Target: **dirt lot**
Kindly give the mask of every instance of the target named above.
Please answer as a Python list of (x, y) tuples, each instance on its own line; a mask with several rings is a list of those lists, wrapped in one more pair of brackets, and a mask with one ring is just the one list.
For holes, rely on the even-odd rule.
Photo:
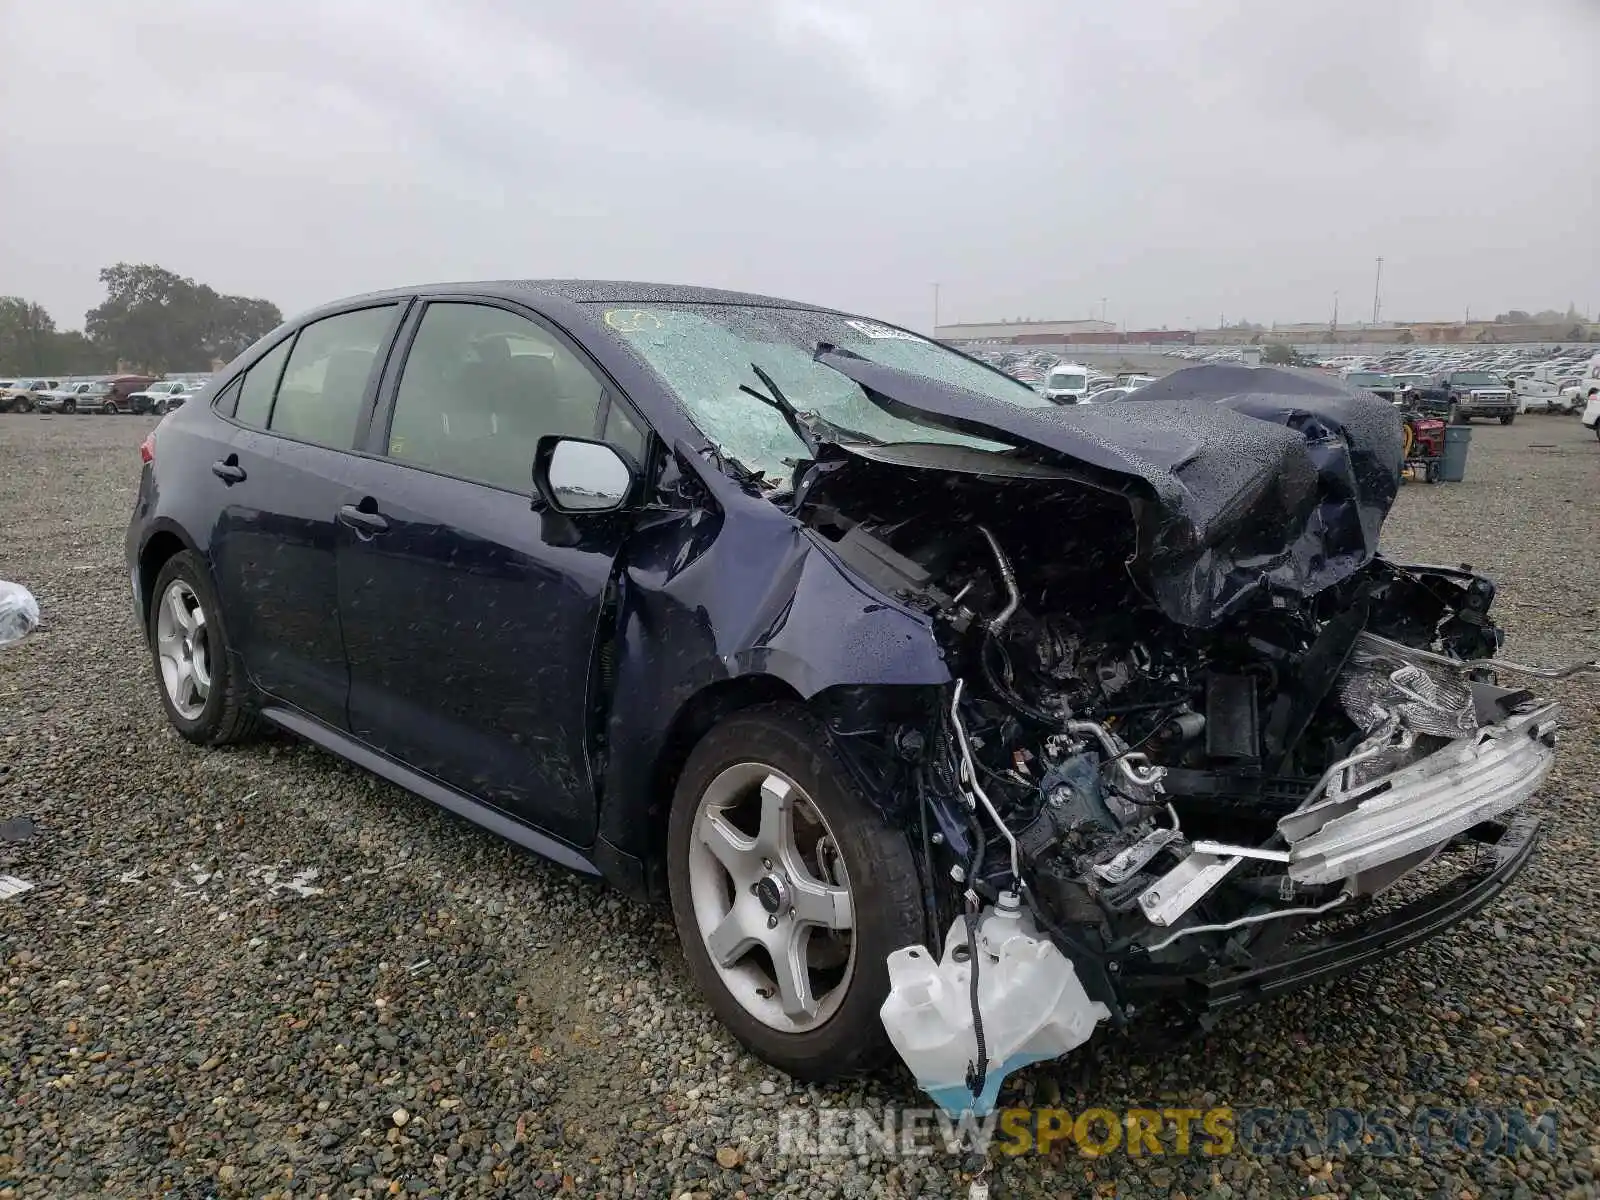
[[(29, 817), (34, 836), (0, 846), (0, 870), (35, 881), (35, 891), (0, 904), (0, 1197), (487, 1195), (967, 1195), (962, 1159), (856, 1161), (778, 1155), (779, 1115), (842, 1105), (926, 1105), (901, 1076), (841, 1089), (802, 1089), (743, 1054), (692, 994), (666, 913), (620, 901), (312, 748), (280, 740), (224, 752), (198, 752), (167, 729), (131, 609), (121, 547), (148, 419), (0, 416), (0, 574), (35, 591), (46, 623), (29, 642), (0, 652), (0, 819)], [(1593, 680), (1555, 686), (1573, 717), (1558, 770), (1536, 803), (1549, 822), (1541, 856), (1488, 914), (1375, 971), (1227, 1018), (1202, 1040), (1160, 1051), (1102, 1034), (1077, 1058), (1016, 1076), (1012, 1101), (1066, 1106), (1306, 1109), (1319, 1131), (1330, 1108), (1393, 1108), (1405, 1128), (1423, 1108), (1558, 1111), (1557, 1145), (1509, 1157), (1408, 1144), (1398, 1155), (1320, 1155), (1312, 1145), (1256, 1154), (1082, 1157), (1072, 1152), (994, 1161), (989, 1180), (997, 1196), (1594, 1196), (1600, 1137), (1600, 1067), (1595, 1038), (1600, 922), (1597, 685)], [(1600, 655), (1600, 445), (1571, 418), (1525, 417), (1513, 426), (1477, 425), (1467, 484), (1406, 487), (1389, 530), (1395, 555), (1479, 565), (1497, 575), (1513, 653), (1531, 659)]]

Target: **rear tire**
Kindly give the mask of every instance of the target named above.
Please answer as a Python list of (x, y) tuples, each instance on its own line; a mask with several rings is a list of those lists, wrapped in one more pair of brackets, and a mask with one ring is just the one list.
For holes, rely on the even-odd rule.
[[(691, 974), (721, 1022), (756, 1056), (802, 1081), (823, 1081), (876, 1069), (893, 1053), (878, 1012), (888, 992), (887, 955), (903, 947), (925, 941), (920, 880), (906, 832), (890, 826), (860, 791), (848, 769), (835, 755), (821, 721), (796, 703), (760, 705), (734, 714), (710, 731), (692, 751), (674, 792), (667, 839), (668, 874), (674, 918)], [(792, 1018), (771, 954), (757, 941), (769, 937), (781, 947), (807, 892), (830, 885), (849, 896), (848, 959), (841, 969), (843, 923), (817, 947), (818, 929), (809, 928), (796, 956), (815, 1010)], [(821, 819), (805, 823), (804, 832), (821, 829), (809, 852), (818, 862), (833, 861), (832, 878), (822, 878), (808, 861), (796, 873), (786, 852), (768, 853), (767, 826), (773, 812), (788, 812), (788, 840), (802, 860), (807, 853), (798, 822), (803, 811)], [(772, 804), (773, 779), (792, 788), (786, 809)], [(733, 925), (737, 936), (723, 938), (718, 964), (708, 946)], [(749, 844), (732, 846), (719, 829)], [(816, 912), (814, 898), (802, 907)]]
[(118, 411), (117, 406), (111, 402), (106, 402), (100, 409), (101, 414), (112, 416), (117, 415)]
[[(206, 562), (193, 551), (183, 551), (168, 559), (156, 577), (146, 631), (161, 700), (170, 723), (183, 738), (201, 746), (218, 746), (246, 740), (256, 733), (259, 721), (252, 710), (249, 689), (235, 668), (219, 603)], [(190, 680), (203, 675), (203, 688), (175, 686), (171, 676), (174, 658), (183, 656), (187, 649)], [(163, 606), (182, 604), (188, 614), (188, 624), (179, 619), (162, 622)], [(177, 641), (162, 636), (170, 629), (177, 635)]]

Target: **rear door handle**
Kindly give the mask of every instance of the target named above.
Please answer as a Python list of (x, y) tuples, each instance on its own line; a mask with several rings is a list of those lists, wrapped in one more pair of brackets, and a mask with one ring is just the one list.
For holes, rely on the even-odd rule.
[(381, 514), (348, 504), (340, 507), (337, 518), (344, 524), (361, 532), (372, 534), (384, 532), (389, 528), (387, 520)]
[(234, 483), (241, 482), (246, 479), (246, 472), (238, 463), (238, 458), (236, 454), (230, 454), (226, 459), (213, 463), (211, 467), (212, 473), (231, 486)]

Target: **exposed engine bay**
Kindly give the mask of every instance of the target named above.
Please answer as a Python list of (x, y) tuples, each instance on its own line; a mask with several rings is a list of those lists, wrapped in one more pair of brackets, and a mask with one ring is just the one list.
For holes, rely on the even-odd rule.
[(1495, 587), (1468, 568), (1402, 566), (1381, 558), (1313, 597), (1275, 595), (1207, 629), (1178, 625), (1144, 595), (1131, 570), (1133, 533), (1110, 510), (1124, 501), (1094, 490), (947, 476), (941, 503), (878, 492), (869, 517), (818, 501), (809, 522), (858, 575), (930, 620), (955, 680), (935, 712), (896, 726), (892, 748), (924, 842), (929, 927), (949, 931), (943, 950), (909, 947), (890, 957), (891, 993), (882, 1013), (892, 1039), (926, 1090), (948, 1108), (988, 1110), (1006, 1073), (1080, 1045), (1103, 1019), (1121, 1024), (1152, 999), (1191, 999), (1196, 978), (1264, 969), (1319, 923), (1366, 911), (1401, 880), (1462, 839), (1493, 842), (1500, 819), (1531, 796), (1552, 765), (1558, 708), (1515, 684), (1517, 676), (1562, 675), (1495, 659), (1503, 637), (1488, 617)]

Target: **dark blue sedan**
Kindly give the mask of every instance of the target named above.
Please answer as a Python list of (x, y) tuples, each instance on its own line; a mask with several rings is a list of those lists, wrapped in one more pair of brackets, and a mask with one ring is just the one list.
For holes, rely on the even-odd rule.
[[(1498, 823), (1551, 769), (1554, 709), (1452, 664), (1493, 654), (1492, 585), (1467, 571), (1392, 564), (1377, 554), (1378, 529), (1399, 485), (1399, 430), (1391, 405), (1296, 373), (1197, 368), (1156, 385), (1171, 404), (1057, 406), (988, 365), (893, 325), (785, 300), (648, 284), (539, 281), (437, 285), (356, 297), (295, 318), (243, 354), (149, 436), (126, 554), (168, 720), (190, 742), (220, 746), (270, 722), (548, 857), (643, 897), (669, 897), (690, 969), (720, 1017), (754, 1052), (800, 1078), (821, 1079), (871, 1068), (894, 1048), (946, 1107), (988, 1107), (1007, 1071), (1060, 1054), (1164, 995), (1216, 1009), (1353, 968), (1480, 908), (1527, 861), (1537, 823)], [(1338, 918), (1455, 838), (1499, 845), (1484, 880), (1434, 896), (1417, 921), (1287, 942), (1324, 912)], [(1440, 794), (1432, 753), (1464, 782)], [(1367, 815), (1359, 797), (1381, 792), (1385, 811)], [(1341, 772), (1367, 761), (1358, 791)]]

